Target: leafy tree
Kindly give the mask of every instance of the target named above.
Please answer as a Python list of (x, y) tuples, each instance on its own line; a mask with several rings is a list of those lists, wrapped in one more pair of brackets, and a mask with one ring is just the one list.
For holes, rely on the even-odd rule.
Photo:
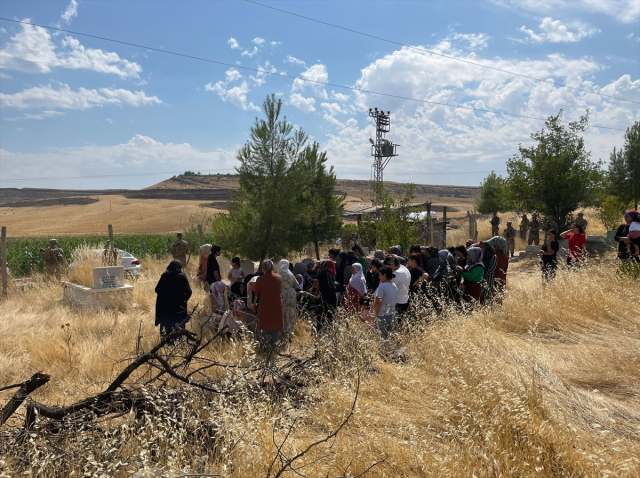
[(612, 195), (608, 195), (603, 198), (598, 206), (598, 216), (607, 230), (614, 230), (621, 222), (624, 212), (630, 204), (621, 200), (616, 196)]
[(482, 214), (496, 214), (499, 212), (503, 212), (509, 209), (508, 205), (508, 201), (505, 184), (505, 179), (500, 176), (498, 176), (492, 171), (481, 184), (479, 190), (480, 195), (476, 201), (476, 210)]
[(522, 210), (539, 212), (552, 217), (562, 230), (573, 220), (572, 213), (579, 205), (588, 206), (595, 204), (603, 177), (600, 161), (596, 162), (591, 161), (589, 152), (585, 150), (584, 140), (581, 134), (588, 128), (588, 112), (577, 121), (570, 122), (566, 128), (562, 121), (563, 112), (561, 109), (558, 115), (549, 117), (545, 123), (547, 128), (532, 134), (536, 144), (527, 148), (519, 145), (519, 153), (507, 161), (508, 178), (507, 183), (511, 199), (514, 205)]
[(217, 214), (211, 224), (211, 229), (218, 242), (226, 253), (237, 254), (253, 260), (260, 260), (270, 257), (285, 257), (290, 251), (302, 249), (310, 240), (314, 242), (319, 258), (319, 242), (332, 239), (340, 232), (344, 198), (333, 195), (337, 179), (332, 168), (326, 169), (327, 154), (320, 151), (317, 143), (307, 145), (308, 137), (301, 128), (295, 129), (281, 114), (282, 102), (273, 95), (268, 96), (263, 105), (265, 119), (256, 119), (251, 129), (249, 142), (237, 152), (239, 190), (234, 193), (229, 204), (229, 214)]
[(383, 190), (378, 184), (374, 185), (374, 195), (380, 208), (375, 215), (369, 214), (363, 215), (362, 226), (362, 236), (363, 242), (373, 244), (385, 251), (393, 245), (400, 245), (405, 251), (412, 244), (417, 243), (420, 226), (419, 221), (411, 219), (410, 214), (416, 212), (417, 208), (410, 206), (414, 199), (415, 184), (406, 184), (404, 188), (397, 191), (395, 200), (391, 194)]
[(607, 177), (610, 194), (616, 196), (621, 202), (628, 203), (635, 203), (635, 209), (637, 210), (640, 197), (640, 121), (636, 121), (625, 133), (625, 143), (622, 149), (617, 151), (615, 148), (611, 154)]
[(263, 102), (264, 119), (257, 118), (251, 128), (249, 141), (238, 151), (237, 156), (240, 166), (236, 168), (240, 189), (234, 193), (229, 205), (229, 214), (218, 214), (212, 224), (212, 230), (223, 249), (234, 254), (238, 254), (253, 260), (261, 260), (269, 257), (286, 256), (291, 250), (300, 249), (305, 243), (304, 236), (294, 233), (293, 227), (300, 222), (299, 215), (303, 213), (296, 201), (299, 197), (298, 174), (296, 166), (300, 153), (304, 150), (308, 137), (301, 128), (295, 130), (285, 117), (281, 118), (282, 102), (272, 94)]
[(310, 240), (314, 245), (317, 259), (319, 260), (319, 242), (333, 239), (341, 232), (345, 196), (335, 196), (336, 176), (332, 166), (327, 172), (325, 164), (327, 160), (326, 152), (319, 151), (319, 144), (315, 142), (311, 145), (307, 146), (301, 155), (297, 165), (298, 178), (301, 186), (299, 207), (303, 213), (300, 218), (301, 220), (298, 231), (303, 236), (302, 241)]

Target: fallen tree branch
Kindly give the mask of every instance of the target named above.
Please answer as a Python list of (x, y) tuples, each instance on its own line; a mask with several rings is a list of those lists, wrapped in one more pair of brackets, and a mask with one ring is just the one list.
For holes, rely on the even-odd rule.
[(157, 357), (157, 352), (169, 342), (179, 337), (184, 336), (193, 338), (195, 334), (184, 329), (179, 329), (168, 334), (154, 347), (148, 352), (140, 356), (125, 368), (111, 384), (104, 391), (75, 403), (66, 407), (50, 407), (36, 402), (32, 402), (27, 405), (27, 413), (25, 421), (25, 426), (28, 430), (35, 420), (36, 416), (40, 414), (50, 419), (61, 420), (67, 416), (85, 409), (91, 408), (95, 409), (107, 403), (112, 397), (118, 388), (120, 388), (130, 375), (138, 368), (153, 358)]
[[(5, 406), (0, 413), (0, 426), (2, 426), (19, 407), (24, 401), (30, 393), (49, 382), (50, 376), (41, 372), (37, 372), (30, 378), (21, 384), (19, 389)], [(14, 388), (15, 386), (4, 388)]]

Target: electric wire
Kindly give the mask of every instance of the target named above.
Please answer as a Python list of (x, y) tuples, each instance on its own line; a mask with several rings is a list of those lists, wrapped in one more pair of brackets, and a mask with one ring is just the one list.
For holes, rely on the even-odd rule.
[[(540, 121), (547, 121), (547, 118), (516, 114), (468, 106), (445, 103), (409, 97), (387, 93), (378, 92), (365, 89), (304, 78), (291, 75), (238, 65), (177, 52), (147, 46), (115, 39), (74, 31), (17, 20), (0, 17), (1, 20), (34, 26), (111, 42), (167, 54), (229, 67), (249, 71), (322, 85), (364, 93), (417, 102), (425, 104), (429, 104), (457, 109), (462, 109), (484, 113), (488, 113), (505, 116)], [(593, 125), (592, 128), (597, 128), (618, 131), (626, 131), (626, 129), (609, 127), (598, 125)], [(568, 124), (569, 120), (562, 123)]]
[(480, 67), (539, 82), (549, 84), (555, 87), (560, 87), (588, 93), (599, 96), (637, 104), (640, 104), (640, 101), (633, 100), (600, 93), (589, 90), (530, 76), (506, 70), (448, 55), (439, 52), (405, 44), (400, 42), (381, 37), (349, 28), (316, 19), (292, 12), (250, 0), (243, 0), (246, 2), (258, 6), (276, 11), (317, 23), (381, 41), (449, 59)]

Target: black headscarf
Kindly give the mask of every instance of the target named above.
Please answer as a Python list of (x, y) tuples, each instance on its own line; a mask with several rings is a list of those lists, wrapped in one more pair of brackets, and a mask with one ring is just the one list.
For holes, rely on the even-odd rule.
[(182, 271), (182, 264), (180, 260), (174, 259), (169, 264), (166, 269), (165, 273), (181, 273)]

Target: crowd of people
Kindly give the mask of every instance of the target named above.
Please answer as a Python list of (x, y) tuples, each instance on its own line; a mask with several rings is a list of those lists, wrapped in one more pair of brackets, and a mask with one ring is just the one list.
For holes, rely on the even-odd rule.
[[(377, 330), (385, 338), (397, 324), (411, 320), (417, 309), (427, 307), (437, 312), (448, 306), (471, 308), (477, 305), (500, 302), (506, 289), (510, 256), (514, 254), (513, 244), (516, 232), (509, 222), (502, 236), (495, 236), (485, 241), (468, 240), (465, 244), (440, 250), (431, 246), (412, 245), (406, 255), (400, 246), (392, 246), (387, 253), (379, 249), (369, 256), (356, 244), (348, 250), (330, 249), (326, 261), (308, 261), (306, 269), (294, 275), (294, 265), (282, 259), (276, 268), (271, 260), (262, 260), (256, 274), (245, 274), (237, 257), (233, 258), (224, 283), (217, 259), (222, 252), (220, 246), (208, 244), (202, 245), (198, 269), (192, 279), (199, 286), (204, 284), (209, 292), (201, 305), (198, 315), (200, 325), (233, 334), (247, 328), (257, 333), (263, 350), (272, 350), (293, 336), (297, 318), (304, 314), (310, 318), (316, 332), (338, 320), (353, 316)], [(187, 303), (192, 293), (189, 281), (183, 273), (180, 260), (174, 258), (156, 286), (157, 298), (156, 325), (160, 325), (162, 335), (188, 320)], [(582, 264), (586, 256), (586, 238), (583, 225), (577, 221), (566, 231), (559, 233), (550, 225), (545, 228), (545, 240), (539, 251), (543, 281), (552, 280), (556, 274), (561, 240), (568, 240), (567, 268), (573, 268)], [(619, 243), (619, 258), (640, 260), (640, 214), (633, 210), (625, 212), (625, 224), (619, 227), (614, 240)], [(526, 227), (537, 232), (537, 219), (534, 214)]]

